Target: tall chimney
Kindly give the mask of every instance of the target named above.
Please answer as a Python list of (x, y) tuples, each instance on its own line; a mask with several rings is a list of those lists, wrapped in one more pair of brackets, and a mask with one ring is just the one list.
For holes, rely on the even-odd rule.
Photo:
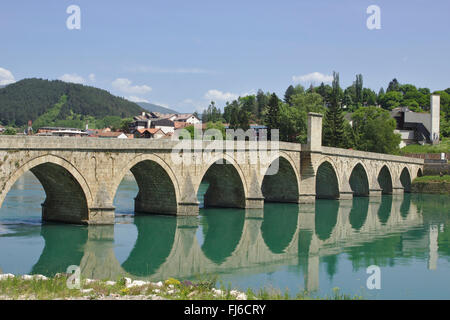
[(313, 113), (309, 112), (308, 115), (307, 141), (307, 144), (310, 150), (320, 150), (322, 145), (322, 122), (323, 114)]
[(430, 138), (432, 142), (432, 144), (437, 144), (439, 143), (440, 123), (440, 96), (438, 95), (431, 95), (430, 107), (431, 119), (431, 124), (430, 126), (431, 130), (430, 134), (431, 136)]

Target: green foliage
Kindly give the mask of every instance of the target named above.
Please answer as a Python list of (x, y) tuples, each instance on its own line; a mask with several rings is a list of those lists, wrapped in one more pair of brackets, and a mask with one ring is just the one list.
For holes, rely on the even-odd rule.
[(8, 127), (8, 129), (7, 127), (3, 133), (3, 135), (16, 135), (17, 133), (17, 132), (14, 128)]
[(343, 94), (341, 89), (339, 85), (339, 74), (333, 71), (333, 81), (332, 88), (333, 88), (330, 100), (330, 105), (328, 109), (325, 114), (324, 120), (323, 135), (323, 144), (326, 146), (345, 148), (349, 147), (349, 143), (345, 139), (345, 121), (343, 113), (341, 106), (341, 97)]
[(326, 110), (324, 104), (322, 97), (318, 94), (313, 92), (304, 92), (302, 93), (298, 93), (293, 95), (290, 100), (291, 102), (291, 107), (287, 104), (281, 104), (280, 111), (280, 137), (282, 141), (306, 143), (307, 133), (307, 114), (310, 112), (320, 113), (324, 114)]
[(270, 136), (270, 130), (275, 129), (279, 129), (280, 127), (280, 102), (276, 94), (274, 93), (273, 93), (270, 98), (268, 105), (268, 110), (265, 118), (265, 122), (268, 129), (268, 133)]
[(443, 138), (439, 144), (435, 145), (427, 145), (411, 144), (402, 148), (400, 151), (401, 154), (418, 153), (446, 153), (450, 152), (450, 138)]
[(45, 117), (39, 120), (42, 125), (48, 125), (45, 121), (46, 117), (52, 120), (49, 122), (56, 123), (60, 120), (79, 120), (72, 115), (79, 115), (82, 119), (90, 116), (96, 119), (102, 119), (108, 116), (116, 116), (122, 118), (135, 116), (145, 110), (136, 104), (119, 97), (114, 96), (104, 90), (72, 83), (68, 83), (57, 80), (53, 81), (38, 79), (25, 79), (9, 85), (0, 90), (0, 118), (4, 125), (20, 127), (27, 125), (28, 120), (35, 122), (38, 118), (47, 113)]
[(33, 124), (35, 130), (36, 130), (41, 127), (54, 125), (56, 120), (57, 120), (63, 106), (63, 105), (67, 103), (67, 96), (63, 95), (59, 100), (53, 107), (49, 109), (43, 114), (36, 119)]
[(446, 182), (450, 183), (450, 175), (445, 175), (441, 176), (426, 176), (418, 177), (413, 181), (416, 182)]
[(352, 116), (355, 141), (355, 146), (358, 150), (382, 153), (398, 153), (401, 139), (399, 134), (393, 133), (396, 127), (396, 123), (395, 119), (391, 118), (389, 112), (380, 108), (374, 107), (362, 107), (355, 112)]
[(202, 115), (202, 121), (205, 122), (211, 122), (209, 121), (215, 122), (219, 121), (222, 119), (222, 115), (220, 109), (221, 108), (216, 107), (215, 103), (216, 102), (212, 101), (211, 102), (207, 109), (205, 110), (204, 111)]
[(216, 122), (208, 122), (206, 125), (206, 130), (215, 129), (220, 131), (222, 135), (222, 139), (225, 139), (226, 134), (225, 131), (225, 127), (222, 122), (218, 121)]

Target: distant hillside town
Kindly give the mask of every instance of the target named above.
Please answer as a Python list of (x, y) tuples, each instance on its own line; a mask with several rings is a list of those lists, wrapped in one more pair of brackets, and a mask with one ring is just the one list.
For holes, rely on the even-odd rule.
[[(23, 135), (45, 136), (72, 137), (105, 138), (130, 139), (139, 138), (154, 139), (169, 138), (174, 134), (175, 130), (184, 128), (187, 126), (201, 123), (201, 120), (194, 114), (189, 113), (185, 114), (164, 114), (157, 112), (142, 112), (141, 114), (134, 117), (132, 121), (128, 124), (128, 130), (113, 130), (109, 127), (101, 129), (90, 129), (88, 123), (84, 130), (76, 128), (58, 127), (43, 127), (39, 128), (34, 132), (31, 120), (28, 127), (23, 133)], [(1, 127), (0, 131), (5, 129)]]

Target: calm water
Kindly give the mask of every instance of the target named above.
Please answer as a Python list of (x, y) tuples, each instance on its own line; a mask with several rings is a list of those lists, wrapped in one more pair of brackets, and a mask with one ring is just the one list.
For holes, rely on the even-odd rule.
[[(116, 226), (91, 227), (49, 224), (41, 224), (41, 204), (45, 197), (42, 187), (32, 174), (26, 174), (10, 191), (0, 211), (0, 272), (19, 274), (39, 273), (50, 276), (66, 270), (69, 265), (79, 265), (85, 277), (104, 279), (109, 278), (115, 279), (124, 275), (137, 279), (162, 280), (172, 277), (180, 279), (194, 279), (216, 274), (224, 284), (239, 288), (268, 288), (289, 289), (291, 295), (306, 289), (322, 295), (331, 294), (333, 288), (338, 287), (342, 292), (361, 295), (366, 298), (403, 299), (450, 299), (450, 196), (428, 195), (384, 196), (380, 199), (357, 198), (351, 201), (318, 200), (315, 205), (267, 204), (264, 210), (202, 209), (199, 217), (181, 218), (133, 214), (133, 199), (137, 192), (137, 187), (133, 179), (124, 179), (115, 199), (117, 213)], [(366, 268), (374, 264), (381, 268), (381, 290), (367, 290), (366, 285), (367, 275)]]

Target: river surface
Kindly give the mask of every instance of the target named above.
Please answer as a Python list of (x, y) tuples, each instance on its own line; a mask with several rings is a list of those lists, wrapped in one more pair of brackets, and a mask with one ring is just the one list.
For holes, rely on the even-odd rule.
[[(334, 288), (339, 288), (340, 292), (370, 299), (450, 299), (450, 196), (406, 194), (402, 196), (384, 196), (380, 198), (357, 198), (345, 201), (318, 200), (315, 205), (266, 204), (264, 210), (218, 209), (201, 209), (198, 217), (174, 217), (150, 215), (134, 215), (133, 211), (137, 185), (132, 177), (124, 179), (115, 197), (116, 225), (92, 227), (41, 223), (41, 205), (45, 198), (45, 194), (39, 182), (31, 173), (26, 173), (14, 186), (8, 194), (0, 211), (0, 273), (53, 275), (65, 271), (71, 265), (80, 266), (83, 277), (115, 280), (122, 276), (157, 281), (169, 278), (196, 280), (217, 277), (218, 283), (244, 290), (248, 288), (288, 291), (292, 295), (307, 290), (321, 296), (332, 295)], [(374, 265), (379, 267), (379, 277), (373, 280), (378, 273), (367, 273), (367, 268)], [(369, 276), (371, 284), (380, 284), (381, 289), (369, 289), (367, 283)], [(199, 200), (208, 186), (203, 185), (199, 193)]]

